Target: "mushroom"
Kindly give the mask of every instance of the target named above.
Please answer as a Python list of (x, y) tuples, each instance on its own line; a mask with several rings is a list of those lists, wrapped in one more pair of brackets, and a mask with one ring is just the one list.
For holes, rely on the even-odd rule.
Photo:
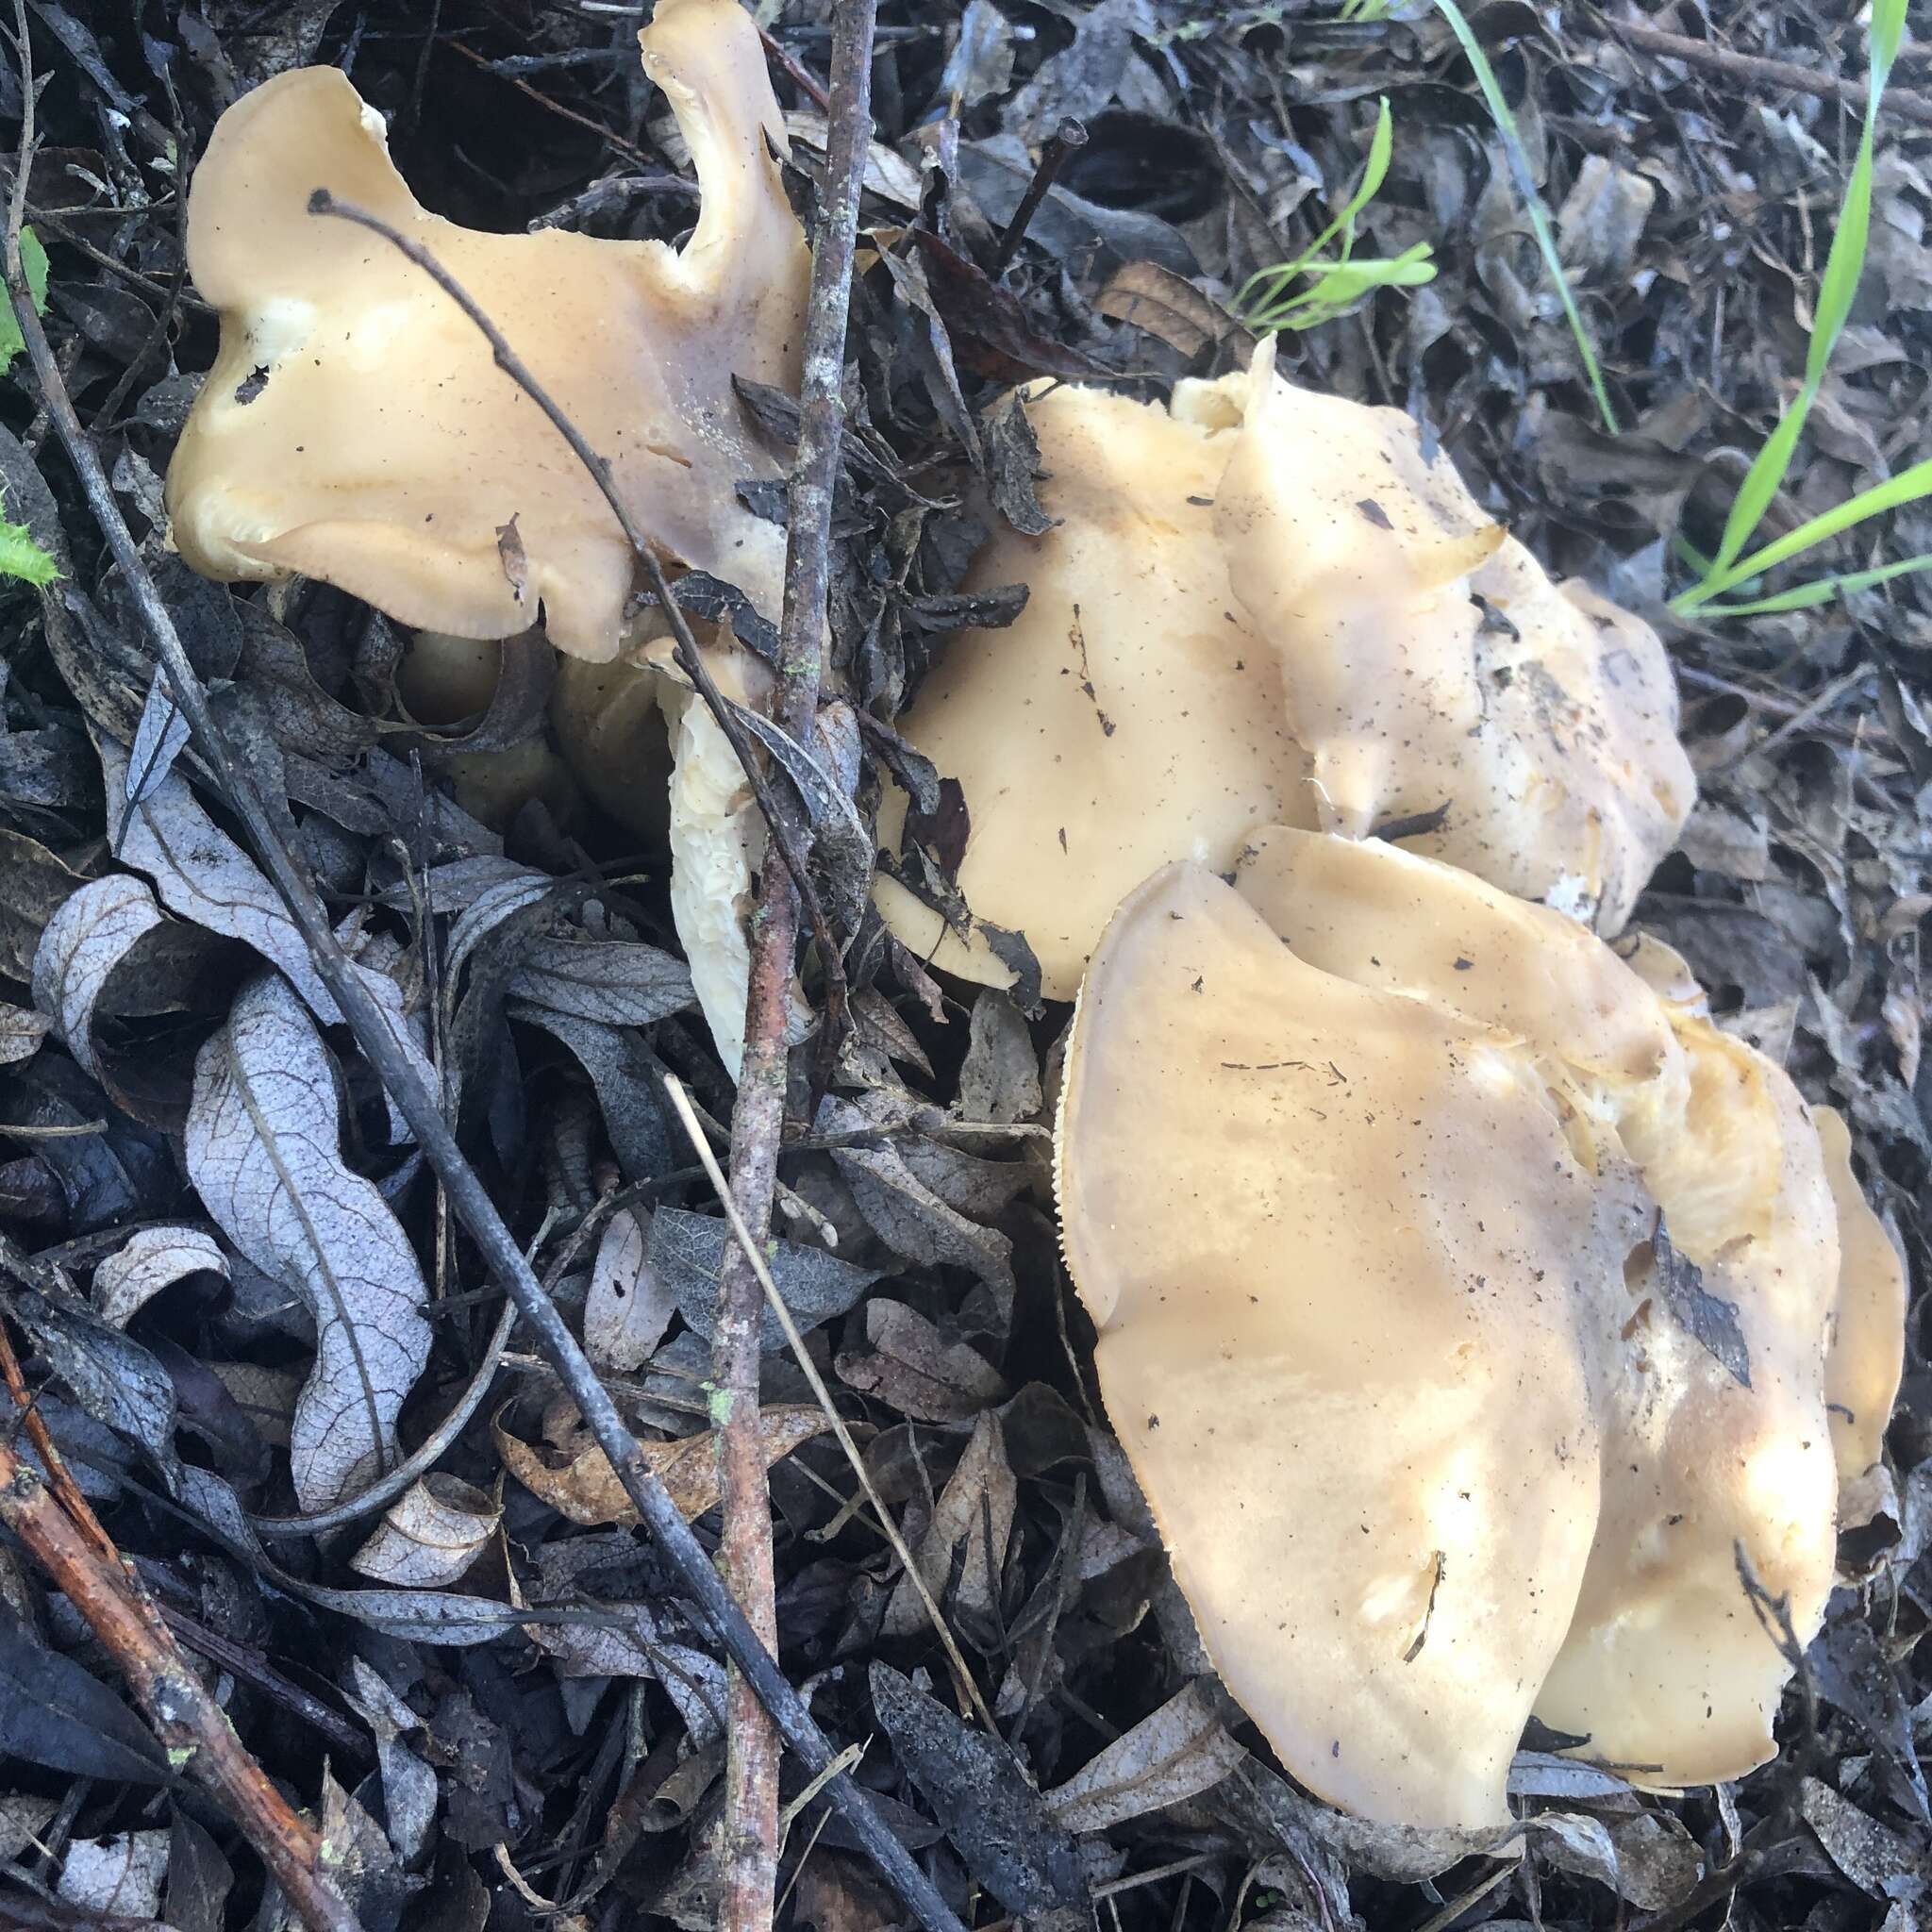
[[(437, 770), (450, 777), (457, 805), (479, 822), (498, 831), (506, 830), (525, 803), (541, 797), (558, 819), (569, 815), (577, 792), (570, 771), (539, 732), (514, 743), (491, 749), (468, 751), (432, 747), (428, 755)], [(409, 640), (395, 672), (395, 691), (413, 723), (431, 727), (452, 726), (487, 712), (502, 672), (501, 643), (425, 631)]]
[[(759, 613), (775, 620), (782, 596), (784, 532), (745, 508), (736, 486), (782, 474), (743, 416), (732, 377), (796, 390), (809, 256), (778, 175), (783, 128), (752, 21), (732, 0), (662, 0), (640, 41), (646, 72), (664, 91), (691, 154), (703, 199), (697, 226), (682, 248), (552, 231), (507, 236), (468, 230), (423, 210), (388, 158), (381, 121), (334, 68), (297, 69), (262, 85), (223, 114), (193, 179), (189, 199), (188, 262), (198, 290), (222, 314), (222, 347), (169, 469), (167, 494), (174, 541), (193, 567), (220, 579), (313, 576), (337, 584), (408, 625), (479, 640), (505, 638), (539, 619), (560, 652), (600, 663), (641, 658), (655, 632), (630, 614), (635, 559), (594, 480), (454, 302), (397, 249), (359, 226), (306, 212), (317, 187), (380, 217), (421, 243), (490, 314), (551, 396), (608, 460), (614, 484), (666, 560), (735, 583)], [(763, 830), (721, 731), (677, 692), (677, 757), (703, 765), (702, 816), (679, 815), (680, 783), (672, 783), (674, 904), (721, 1053), (737, 1066), (748, 951), (736, 906), (746, 891)], [(769, 675), (725, 630), (699, 627), (722, 688), (756, 702)], [(706, 874), (702, 904), (675, 884), (679, 868)], [(722, 891), (731, 909), (717, 920), (709, 896)]]
[[(1640, 1783), (1669, 1788), (1731, 1777), (1764, 1760), (1788, 1664), (1755, 1618), (1736, 1570), (1739, 1548), (1807, 1641), (1832, 1585), (1840, 1467), (1874, 1451), (1903, 1349), (1897, 1284), (1870, 1254), (1841, 1271), (1839, 1220), (1817, 1128), (1782, 1072), (1713, 1024), (1675, 955), (1650, 941), (1624, 959), (1574, 920), (1389, 844), (1269, 827), (1250, 841), (1232, 888), (1195, 866), (1169, 866), (1125, 899), (1092, 958), (1070, 1041), (1056, 1158), (1068, 1265), (1098, 1329), (1101, 1385), (1212, 1655), (1290, 1769), (1324, 1797), (1375, 1817), (1431, 1825), (1501, 1821), (1508, 1759), (1531, 1711)], [(1857, 1382), (1863, 1436), (1835, 1451), (1826, 1401)]]
[[(1648, 626), (1577, 584), (1554, 586), (1526, 550), (1482, 512), (1445, 459), (1426, 460), (1409, 419), (1296, 387), (1274, 374), (1272, 338), (1243, 374), (1177, 385), (1170, 410), (1069, 385), (1023, 391), (1047, 477), (1042, 502), (1060, 521), (1040, 539), (1005, 531), (976, 560), (969, 587), (1024, 580), (1031, 597), (1013, 628), (956, 638), (901, 723), (903, 734), (962, 787), (970, 830), (957, 881), (974, 916), (1026, 934), (1050, 997), (1069, 998), (1112, 906), (1157, 863), (1181, 858), (1224, 871), (1250, 829), (1271, 822), (1362, 837), (1389, 820), (1422, 820), (1407, 836), (1420, 848), (1613, 933), (1690, 811), (1695, 782), (1674, 735), (1676, 698), (1662, 646)], [(980, 939), (963, 939), (895, 880), (879, 885), (880, 910), (904, 942), (965, 977), (1004, 985), (1012, 976)], [(904, 801), (881, 816), (882, 842), (898, 838)]]

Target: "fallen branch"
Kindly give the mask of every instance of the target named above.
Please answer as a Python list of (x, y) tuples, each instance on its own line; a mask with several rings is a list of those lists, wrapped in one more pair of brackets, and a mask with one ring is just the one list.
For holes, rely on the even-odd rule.
[[(829, 540), (843, 414), (844, 357), (862, 179), (871, 133), (870, 87), (876, 0), (841, 0), (833, 13), (825, 171), (819, 207), (804, 344), (799, 435), (789, 481), (787, 542), (778, 665), (771, 701), (771, 717), (796, 741), (810, 748), (815, 731), (829, 582)], [(723, 1520), (720, 1562), (748, 1619), (774, 1648), (776, 1640), (768, 1460), (759, 1423), (763, 1292), (741, 1243), (726, 1251), (712, 1352), (712, 1377), (725, 1406), (717, 1433)], [(753, 926), (743, 1061), (731, 1122), (730, 1191), (738, 1214), (760, 1241), (768, 1237), (785, 1124), (791, 993), (802, 901), (788, 872), (768, 862), (761, 871)], [(750, 1686), (734, 1674), (729, 1688), (726, 1779), (720, 1834), (723, 1862), (721, 1932), (769, 1932), (774, 1910), (778, 1846), (778, 1741)], [(824, 1067), (837, 1044), (828, 1028)]]
[[(1629, 47), (1679, 61), (1730, 78), (1777, 90), (1793, 91), (1835, 102), (1862, 114), (1867, 92), (1864, 79), (1855, 80), (1778, 58), (1739, 52), (1715, 42), (1697, 39), (1611, 16), (1602, 16), (1601, 25), (1607, 35)], [(1886, 92), (1885, 113), (1922, 126), (1932, 126), (1932, 96), (1894, 88)]]
[[(8, 291), (42, 401), (168, 678), (170, 691), (212, 774), (303, 939), (314, 969), (335, 1000), (366, 1059), (401, 1112), (491, 1274), (510, 1297), (619, 1477), (628, 1498), (724, 1651), (754, 1688), (788, 1744), (812, 1774), (826, 1770), (836, 1754), (809, 1711), (748, 1624), (636, 1441), (459, 1147), (429, 1085), (405, 1053), (334, 933), (313, 885), (299, 867), (274, 815), (243, 775), (209, 707), (208, 694), (129, 531), (97, 455), (79, 423), (26, 285), (18, 240), (32, 127), (30, 112), (22, 125), (29, 144), (19, 158), (4, 253)], [(959, 1921), (851, 1775), (840, 1773), (824, 1788), (854, 1835), (927, 1932), (964, 1932)], [(24, 0), (16, 0), (25, 95), (33, 98)], [(639, 553), (661, 584), (661, 569), (644, 545)], [(836, 950), (826, 961), (828, 986), (838, 964)], [(634, 525), (612, 496), (630, 537)]]
[(309, 1932), (358, 1932), (358, 1920), (322, 1871), (322, 1843), (310, 1824), (294, 1811), (240, 1740), (227, 1718), (208, 1694), (165, 1622), (74, 1484), (29, 1401), (10, 1343), (0, 1330), (0, 1366), (48, 1474), (45, 1481), (5, 1442), (0, 1442), (0, 1520), (20, 1539), (112, 1658), (167, 1755), (170, 1767), (201, 1784), (242, 1831)]

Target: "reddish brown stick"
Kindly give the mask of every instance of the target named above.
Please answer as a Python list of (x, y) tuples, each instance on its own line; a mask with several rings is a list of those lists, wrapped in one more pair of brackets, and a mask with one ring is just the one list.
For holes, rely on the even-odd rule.
[(6, 1445), (0, 1442), (0, 1519), (20, 1538), (112, 1657), (175, 1770), (185, 1772), (205, 1787), (247, 1836), (303, 1923), (314, 1932), (359, 1932), (358, 1922), (322, 1871), (320, 1840), (311, 1826), (293, 1810), (247, 1750), (202, 1684), (125, 1563), (113, 1559), (62, 1509), (44, 1482)]
[[(813, 746), (828, 591), (831, 511), (841, 432), (844, 354), (863, 169), (871, 136), (870, 86), (876, 0), (839, 0), (833, 21), (825, 173), (815, 242), (805, 340), (799, 441), (790, 480), (788, 539), (778, 673), (771, 706), (773, 718), (801, 745)], [(712, 1369), (726, 1409), (718, 1434), (724, 1525), (720, 1564), (749, 1622), (774, 1651), (776, 1641), (768, 1476), (758, 1420), (763, 1291), (743, 1252), (734, 1244), (724, 1267)], [(768, 859), (762, 870), (753, 929), (745, 1052), (732, 1120), (730, 1187), (741, 1216), (758, 1241), (768, 1236), (785, 1116), (791, 991), (800, 927), (800, 900), (786, 868)], [(720, 1932), (768, 1932), (773, 1917), (776, 1867), (778, 1737), (749, 1686), (734, 1673), (730, 1686)]]

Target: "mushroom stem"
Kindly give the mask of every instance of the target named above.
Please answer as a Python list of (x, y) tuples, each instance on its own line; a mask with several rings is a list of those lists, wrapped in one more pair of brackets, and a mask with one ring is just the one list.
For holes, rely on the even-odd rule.
[[(770, 700), (773, 720), (803, 745), (814, 741), (828, 593), (831, 515), (843, 418), (842, 377), (862, 178), (871, 133), (870, 88), (876, 0), (843, 0), (833, 14), (826, 166), (814, 242), (803, 364), (799, 438), (788, 487), (788, 526), (778, 672)], [(737, 1211), (758, 1240), (768, 1237), (785, 1118), (792, 984), (805, 874), (767, 862), (762, 869), (754, 920), (742, 1068), (731, 1123), (730, 1186)], [(723, 1515), (720, 1562), (749, 1620), (775, 1648), (772, 1541), (766, 1455), (758, 1422), (763, 1291), (743, 1247), (734, 1245), (725, 1256), (713, 1352), (713, 1378), (727, 1405), (719, 1433)], [(772, 1918), (777, 1851), (777, 1737), (750, 1686), (733, 1673), (723, 1838), (725, 1860), (719, 1924), (724, 1932), (768, 1932)], [(828, 1009), (821, 1038), (817, 1075), (824, 1077), (838, 1037)], [(788, 798), (772, 823), (772, 841), (802, 831)], [(837, 973), (838, 956), (820, 937), (828, 977)]]

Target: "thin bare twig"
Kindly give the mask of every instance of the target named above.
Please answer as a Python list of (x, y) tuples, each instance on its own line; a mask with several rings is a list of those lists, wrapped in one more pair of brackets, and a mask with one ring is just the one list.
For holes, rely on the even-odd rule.
[[(1637, 22), (1599, 15), (1600, 27), (1609, 37), (1649, 54), (1681, 61), (1728, 78), (1774, 90), (1797, 92), (1836, 102), (1857, 112), (1864, 108), (1867, 83), (1774, 58), (1740, 52), (1716, 42), (1700, 40)], [(1932, 97), (1907, 90), (1890, 89), (1885, 97), (1885, 113), (1921, 126), (1932, 126)]]
[(756, 1282), (780, 1327), (799, 1367), (828, 1422), (866, 1500), (870, 1502), (885, 1540), (898, 1558), (939, 1639), (957, 1679), (960, 1696), (990, 1734), (998, 1730), (966, 1660), (892, 1515), (880, 1498), (844, 1417), (840, 1413), (742, 1216), (684, 1088), (675, 1076), (665, 1076), (666, 1089), (724, 1208), (740, 1254), (747, 1257)]
[[(300, 934), (318, 975), (327, 987), (361, 1051), (399, 1109), (491, 1273), (509, 1295), (609, 1461), (634, 1507), (724, 1651), (753, 1686), (809, 1774), (824, 1770), (837, 1754), (806, 1706), (749, 1625), (637, 1442), (554, 1303), (545, 1294), (475, 1170), (463, 1155), (429, 1085), (406, 1054), (335, 936), (313, 883), (299, 867), (275, 816), (241, 770), (212, 713), (207, 692), (124, 519), (99, 458), (78, 421), (25, 283), (19, 253), (18, 201), (7, 229), (6, 275), (8, 292), (44, 407), (74, 466), (89, 507), (122, 574), (199, 750)], [(927, 1932), (963, 1932), (960, 1922), (863, 1791), (842, 1774), (825, 1787), (849, 1828)], [(25, 48), (24, 0), (16, 0)]]
[(160, 1616), (124, 1563), (110, 1560), (58, 1504), (46, 1485), (8, 1448), (0, 1444), (0, 1519), (22, 1540), (113, 1658), (175, 1767), (194, 1776), (240, 1825), (310, 1932), (359, 1932), (358, 1920), (323, 1872), (321, 1840), (312, 1827), (293, 1810), (245, 1747), (190, 1666)]
[(1084, 123), (1071, 116), (1062, 119), (1053, 135), (1044, 143), (1032, 178), (995, 246), (992, 267), (995, 275), (1003, 271), (1009, 262), (1069, 156), (1087, 144), (1088, 135)]
[[(870, 101), (876, 0), (841, 0), (833, 10), (825, 169), (819, 205), (804, 342), (799, 432), (789, 485), (787, 542), (777, 674), (771, 700), (772, 720), (802, 745), (812, 743), (820, 691), (830, 577), (829, 542), (843, 419), (844, 358), (862, 181), (872, 129)], [(717, 1432), (723, 1518), (720, 1562), (752, 1624), (775, 1645), (774, 1587), (767, 1460), (758, 1417), (763, 1298), (749, 1242), (743, 1238), (725, 1256), (712, 1353), (712, 1377), (725, 1407)], [(731, 1121), (730, 1186), (734, 1222), (758, 1242), (768, 1238), (785, 1124), (791, 993), (800, 922), (799, 877), (768, 863), (761, 870), (753, 925), (743, 1060)], [(778, 1841), (778, 1740), (749, 1686), (734, 1674), (729, 1685), (728, 1751), (722, 1821), (721, 1932), (769, 1932), (774, 1910)], [(829, 1023), (820, 1040), (821, 1068), (828, 1074), (837, 1036)], [(710, 1164), (710, 1149), (699, 1137), (699, 1158)], [(778, 808), (799, 829), (787, 800)]]
[(428, 250), (382, 219), (318, 187), (308, 202), (310, 215), (337, 217), (359, 225), (386, 239), (454, 301), (489, 341), (494, 361), (541, 409), (594, 480), (617, 520), (673, 628), (675, 663), (694, 686), (736, 754), (774, 843), (809, 917), (825, 980), (825, 1028), (835, 1038), (843, 1031), (846, 997), (841, 953), (808, 872), (805, 849), (793, 817), (780, 809), (753, 741), (711, 676), (683, 610), (675, 600), (659, 557), (617, 490), (608, 459), (600, 456), (524, 362), (488, 314)]

